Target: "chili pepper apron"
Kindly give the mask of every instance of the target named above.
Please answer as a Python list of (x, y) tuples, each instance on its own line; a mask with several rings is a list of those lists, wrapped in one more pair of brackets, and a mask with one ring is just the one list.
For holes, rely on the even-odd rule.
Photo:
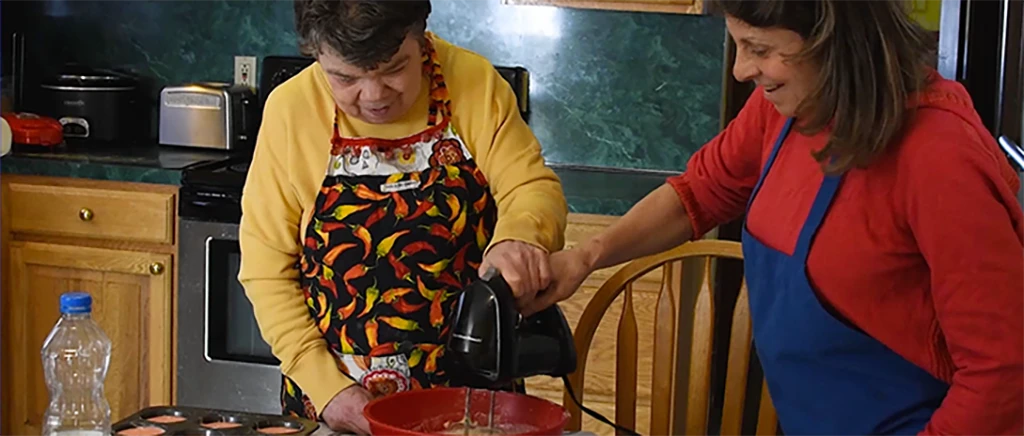
[[(339, 370), (377, 396), (409, 390), (447, 385), (447, 377), (440, 363), (449, 326), (448, 317), (463, 287), (477, 278), (477, 270), (496, 223), (497, 207), (485, 179), (453, 125), (447, 88), (430, 40), (424, 47), (424, 71), (430, 82), (430, 105), (427, 128), (418, 134), (395, 140), (372, 138), (344, 138), (339, 134), (337, 109), (328, 172), (315, 202), (315, 210), (304, 234), (300, 281), (310, 313), (336, 359)], [(295, 381), (283, 376), (282, 399), (284, 413), (316, 419), (319, 415)]]
[[(805, 434), (833, 435), (842, 434), (914, 434), (923, 429), (944, 398), (949, 386), (900, 356), (875, 339), (841, 321), (828, 312), (818, 300), (806, 274), (806, 261), (811, 243), (832, 202), (841, 180), (841, 175), (825, 177), (799, 234), (793, 256), (769, 248), (743, 229), (742, 242), (755, 345), (782, 428), (786, 435)], [(778, 137), (748, 204), (753, 202), (793, 123), (790, 118)]]

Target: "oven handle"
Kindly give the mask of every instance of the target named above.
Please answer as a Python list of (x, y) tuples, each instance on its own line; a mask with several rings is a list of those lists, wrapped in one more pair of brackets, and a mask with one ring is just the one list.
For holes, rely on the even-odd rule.
[(1022, 148), (1006, 135), (1002, 135), (998, 139), (999, 144), (1003, 150), (1015, 164), (1019, 172), (1020, 171), (1024, 171), (1024, 150)]
[(203, 356), (207, 363), (214, 360), (211, 356), (209, 351), (210, 321), (209, 306), (210, 308), (210, 298), (209, 291), (211, 283), (210, 280), (210, 270), (209, 272), (211, 243), (215, 237), (211, 235), (207, 235), (204, 240), (204, 263), (203, 270), (204, 270), (203, 283)]

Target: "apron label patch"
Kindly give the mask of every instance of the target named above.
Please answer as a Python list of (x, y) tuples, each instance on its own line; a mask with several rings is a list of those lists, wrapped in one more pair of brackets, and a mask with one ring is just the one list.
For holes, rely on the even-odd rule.
[(380, 186), (380, 191), (384, 193), (389, 193), (402, 191), (414, 189), (418, 188), (422, 183), (418, 180), (406, 180), (393, 183), (385, 183)]
[(407, 355), (399, 354), (387, 356), (363, 356), (334, 353), (349, 370), (349, 375), (375, 396), (388, 395), (413, 389), (411, 374)]

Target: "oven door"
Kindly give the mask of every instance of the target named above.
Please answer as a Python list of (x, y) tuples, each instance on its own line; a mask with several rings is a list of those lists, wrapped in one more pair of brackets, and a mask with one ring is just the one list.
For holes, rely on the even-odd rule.
[(179, 297), (178, 317), (177, 400), (177, 405), (276, 414), (281, 414), (279, 361), (273, 356), (267, 343), (263, 340), (253, 315), (252, 307), (237, 279), (240, 259), (237, 224), (208, 222), (183, 219), (180, 224)]

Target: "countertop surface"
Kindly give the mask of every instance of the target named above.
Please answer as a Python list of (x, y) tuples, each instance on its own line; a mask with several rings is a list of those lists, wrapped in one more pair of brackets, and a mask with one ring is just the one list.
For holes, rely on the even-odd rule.
[[(18, 146), (0, 160), (0, 172), (7, 174), (20, 174), (176, 185), (180, 185), (182, 169), (200, 162), (226, 159), (232, 154), (222, 151), (163, 146), (148, 142), (96, 146), (73, 146), (63, 145), (53, 150), (39, 150)], [(661, 184), (670, 173), (550, 164), (561, 180), (570, 212), (615, 215), (622, 215), (634, 204)]]
[(150, 142), (79, 146), (63, 144), (52, 150), (16, 145), (9, 154), (0, 159), (0, 169), (3, 173), (51, 176), (178, 185), (181, 181), (181, 169), (196, 163), (227, 158), (231, 155), (223, 151), (163, 146)]

